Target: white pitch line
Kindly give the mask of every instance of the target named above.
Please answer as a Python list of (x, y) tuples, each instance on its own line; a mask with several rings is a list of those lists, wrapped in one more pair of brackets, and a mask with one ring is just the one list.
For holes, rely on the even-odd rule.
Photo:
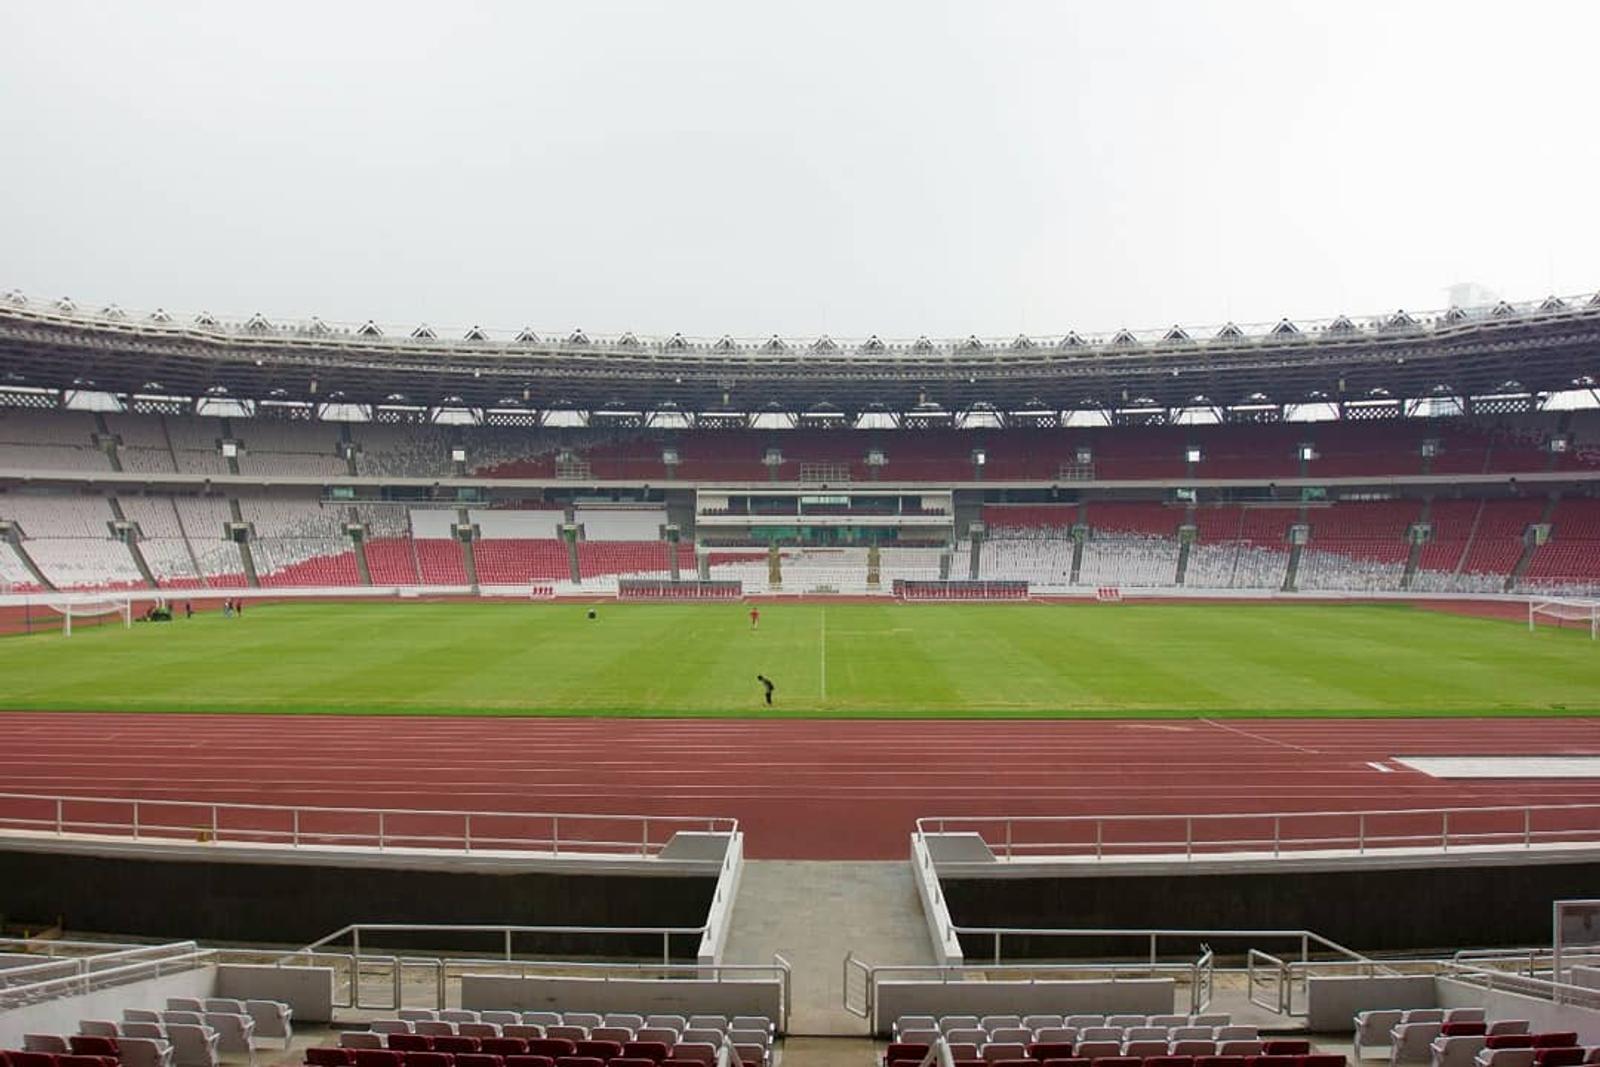
[(825, 606), (821, 610), (820, 629), (820, 699), (826, 701), (826, 611)]
[(1384, 773), (1394, 773), (1394, 769), (1379, 762), (1375, 761), (1367, 761), (1367, 765), (1377, 771)]

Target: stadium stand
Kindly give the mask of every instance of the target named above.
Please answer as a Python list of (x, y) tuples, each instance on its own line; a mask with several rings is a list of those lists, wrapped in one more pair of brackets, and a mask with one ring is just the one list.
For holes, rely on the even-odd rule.
[(1535, 549), (1520, 586), (1532, 590), (1552, 590), (1590, 594), (1600, 592), (1600, 501), (1592, 498), (1562, 499), (1552, 512), (1550, 539)]
[(109, 458), (94, 442), (95, 424), (92, 415), (82, 412), (47, 413), (0, 408), (0, 466), (24, 470), (88, 472), (112, 470)]

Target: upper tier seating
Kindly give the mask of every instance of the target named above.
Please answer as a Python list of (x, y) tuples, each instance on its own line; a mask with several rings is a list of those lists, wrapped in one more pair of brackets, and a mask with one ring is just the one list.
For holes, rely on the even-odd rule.
[(0, 408), (0, 468), (86, 472), (111, 470), (111, 464), (107, 454), (95, 444), (96, 427), (93, 416), (83, 412), (49, 412)]

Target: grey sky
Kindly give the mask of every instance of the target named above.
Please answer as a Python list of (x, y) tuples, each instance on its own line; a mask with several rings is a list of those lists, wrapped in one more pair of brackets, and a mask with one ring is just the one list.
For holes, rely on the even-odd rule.
[(1514, 299), (1600, 287), (1592, 51), (1600, 32), (1600, 4), (1187, 2), (751, 3), (118, 4), (15, 0), (0, 6), (0, 288), (130, 306), (334, 319), (667, 334), (1008, 335), (1442, 306), (1446, 284), (1476, 280)]

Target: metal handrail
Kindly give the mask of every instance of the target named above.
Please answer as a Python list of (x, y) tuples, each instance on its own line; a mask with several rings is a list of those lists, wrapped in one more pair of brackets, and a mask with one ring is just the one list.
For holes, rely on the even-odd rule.
[(705, 923), (695, 927), (641, 926), (636, 927), (606, 926), (545, 926), (502, 924), (437, 924), (358, 923), (347, 925), (304, 947), (302, 952), (314, 952), (349, 935), (353, 954), (359, 960), (369, 958), (362, 953), (361, 938), (363, 930), (369, 933), (400, 932), (452, 934), (463, 933), (482, 933), (501, 934), (503, 938), (503, 960), (514, 961), (513, 939), (516, 934), (553, 934), (638, 936), (643, 935), (660, 935), (662, 942), (662, 965), (671, 965), (670, 943), (673, 936), (704, 937), (710, 925)]
[[(1376, 848), (1422, 847), (1444, 851), (1465, 846), (1508, 845), (1531, 849), (1534, 845), (1600, 839), (1600, 804), (1560, 804), (1318, 811), (1076, 815), (1054, 816), (932, 816), (916, 819), (917, 836), (958, 832), (976, 832), (1000, 859), (1064, 856), (1101, 860), (1134, 856), (1193, 859), (1229, 851), (1249, 851), (1277, 855), (1316, 848), (1353, 850), (1360, 853)], [(1018, 841), (1017, 826), (1038, 824), (1089, 827), (1093, 834), (1069, 841)], [(1152, 824), (1167, 826), (1182, 822), (1183, 836), (1132, 840), (1107, 840), (1107, 827)], [(1196, 837), (1196, 827), (1242, 821), (1258, 824), (1271, 823), (1271, 835), (1220, 837)], [(1353, 833), (1284, 835), (1284, 825), (1320, 819), (1354, 820)], [(1578, 812), (1594, 815), (1592, 827), (1543, 829), (1534, 827), (1536, 814)], [(1405, 818), (1437, 820), (1437, 829), (1384, 834), (1371, 832), (1369, 823)], [(1493, 815), (1520, 815), (1521, 827), (1504, 830), (1463, 829), (1462, 820)]]
[[(61, 838), (69, 834), (98, 833), (162, 840), (191, 839), (213, 844), (226, 838), (237, 842), (289, 845), (294, 848), (335, 845), (363, 845), (383, 850), (390, 848), (421, 849), (468, 853), (504, 849), (594, 854), (601, 852), (648, 857), (658, 854), (665, 843), (651, 840), (651, 827), (694, 828), (713, 833), (737, 834), (739, 821), (733, 817), (591, 813), (352, 808), (117, 797), (11, 793), (0, 793), (0, 802), (17, 801), (53, 805), (53, 815), (36, 819), (0, 812), (0, 829), (43, 831)], [(550, 821), (549, 836), (496, 837), (482, 832), (486, 820)], [(307, 828), (302, 825), (305, 815), (376, 818), (375, 832)], [(226, 825), (223, 814), (238, 812), (272, 813), (286, 818), (288, 828), (266, 829)], [(128, 806), (128, 818), (117, 821), (70, 817), (66, 805)], [(633, 826), (640, 832), (617, 839), (571, 836), (573, 823)], [(460, 819), (461, 833), (442, 834), (406, 831), (406, 819)], [(206, 814), (198, 827), (194, 821), (153, 823), (147, 815), (153, 809), (175, 809)], [(561, 834), (561, 820), (567, 820), (570, 832), (564, 840)]]
[(997, 927), (984, 927), (951, 925), (953, 933), (993, 938), (993, 963), (998, 966), (1002, 961), (1001, 942), (1004, 936), (1083, 938), (1137, 937), (1148, 940), (1150, 965), (1155, 965), (1159, 959), (1158, 942), (1161, 937), (1173, 937), (1203, 941), (1215, 938), (1242, 939), (1299, 939), (1301, 960), (1309, 963), (1312, 944), (1350, 960), (1362, 963), (1372, 962), (1368, 957), (1309, 930), (1260, 929), (1252, 930), (1225, 929), (1221, 930), (1167, 928), (1125, 928), (1121, 929)]
[[(1286, 965), (1282, 959), (1251, 947), (1247, 954), (1247, 997), (1251, 1003), (1278, 1014), (1284, 1014), (1287, 986)], [(1257, 986), (1265, 987), (1268, 983), (1257, 978), (1258, 968), (1272, 976), (1276, 981), (1276, 995), (1271, 1001), (1258, 997)]]
[(176, 969), (190, 970), (203, 965), (214, 955), (214, 950), (199, 949), (182, 955), (156, 957), (102, 970), (86, 971), (76, 974), (46, 979), (29, 984), (0, 988), (0, 1009), (60, 996), (73, 995), (148, 977), (159, 977)]

